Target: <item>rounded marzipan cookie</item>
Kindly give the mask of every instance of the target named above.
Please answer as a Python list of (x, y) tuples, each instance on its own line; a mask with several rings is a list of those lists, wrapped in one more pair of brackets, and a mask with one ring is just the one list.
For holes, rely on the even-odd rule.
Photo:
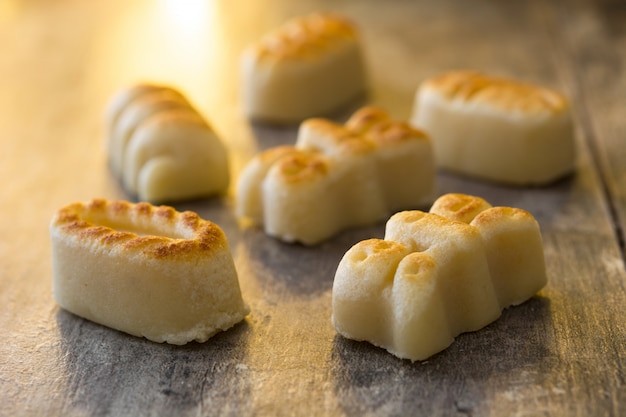
[(325, 116), (348, 104), (366, 91), (366, 80), (365, 67), (358, 33), (354, 25), (344, 17), (329, 13), (314, 13), (306, 16), (294, 18), (265, 35), (261, 39), (244, 50), (241, 59), (241, 76), (243, 109), (247, 116), (254, 120), (276, 123), (296, 123), (310, 117)]
[(299, 242), (306, 245), (316, 245), (346, 229), (370, 225), (401, 209), (415, 208), (430, 204), (435, 196), (435, 170), (430, 140), (424, 133), (411, 127), (406, 122), (393, 120), (386, 111), (372, 107), (364, 107), (355, 112), (345, 124), (338, 124), (328, 119), (314, 118), (305, 120), (300, 126), (295, 146), (284, 145), (268, 149), (254, 156), (243, 169), (237, 182), (236, 213), (240, 218), (248, 218), (255, 224), (263, 227), (267, 234), (288, 242)]
[(474, 71), (450, 71), (424, 81), (417, 90), (411, 123), (430, 135), (437, 165), (449, 171), (476, 178), (501, 183), (521, 186), (534, 185), (545, 185), (571, 173), (575, 167), (575, 147), (570, 103), (564, 96), (552, 90), (511, 79), (497, 77)]
[(85, 203), (73, 203), (58, 210), (49, 225), (52, 243), (53, 295), (58, 304), (67, 311), (102, 325), (153, 341), (181, 345), (191, 341), (204, 342), (216, 333), (227, 329), (244, 319), (250, 310), (242, 298), (237, 274), (226, 237), (220, 227), (213, 223), (202, 219), (194, 211), (179, 212), (168, 206), (155, 207), (147, 203), (134, 204), (124, 201), (108, 201), (101, 198)]
[(120, 90), (111, 98), (106, 114), (108, 159), (112, 173), (121, 180), (127, 192), (141, 200), (153, 203), (160, 203), (195, 199), (225, 193), (230, 181), (228, 150), (209, 123), (190, 103), (184, 95), (173, 87), (144, 83), (134, 85)]
[(367, 341), (388, 351), (398, 357), (413, 361), (424, 360), (448, 347), (460, 333), (478, 330), (499, 318), (503, 309), (523, 303), (543, 288), (548, 281), (539, 224), (532, 214), (522, 209), (510, 207), (493, 207), (480, 197), (461, 194), (445, 194), (437, 199), (428, 212), (413, 210), (397, 212), (387, 220), (384, 239), (369, 239), (359, 242), (347, 251), (338, 265), (332, 288), (332, 323), (338, 333), (350, 339)]

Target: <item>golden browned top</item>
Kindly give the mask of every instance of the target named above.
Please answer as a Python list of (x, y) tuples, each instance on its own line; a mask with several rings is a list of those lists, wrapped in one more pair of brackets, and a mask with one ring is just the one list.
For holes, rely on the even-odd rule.
[(328, 174), (328, 161), (321, 153), (314, 151), (307, 151), (288, 145), (283, 145), (268, 149), (258, 154), (254, 159), (264, 167), (275, 167), (280, 176), (281, 180), (288, 184), (292, 184), (310, 181), (320, 176)]
[(118, 94), (123, 94), (135, 98), (145, 95), (162, 92), (173, 95), (185, 100), (184, 96), (179, 90), (174, 87), (167, 85), (154, 83), (143, 81), (126, 87), (118, 92)]
[(402, 275), (405, 280), (416, 283), (420, 282), (427, 284), (434, 285), (435, 283), (431, 274), (437, 269), (437, 263), (434, 258), (430, 254), (423, 252), (412, 252), (402, 260), (403, 273)]
[(408, 248), (400, 243), (392, 241), (372, 238), (359, 242), (359, 244), (354, 246), (354, 250), (350, 253), (352, 262), (365, 260), (370, 256), (379, 256), (383, 253), (394, 253), (402, 255), (406, 255), (409, 251)]
[(523, 209), (503, 206), (493, 207), (485, 200), (479, 197), (463, 194), (450, 193), (439, 197), (433, 204), (429, 213), (437, 214), (448, 219), (469, 224), (473, 226), (478, 226), (489, 223), (501, 223), (505, 218), (515, 222), (526, 221), (536, 222), (532, 214)]
[(315, 13), (310, 15), (293, 19), (263, 37), (254, 48), (255, 53), (261, 58), (268, 57), (279, 60), (284, 59), (301, 59), (309, 57), (315, 57), (324, 53), (329, 49), (338, 45), (356, 41), (357, 35), (354, 26), (344, 18), (334, 14), (326, 13)]
[(315, 132), (316, 143), (307, 143), (308, 147), (322, 152), (331, 148), (340, 153), (353, 154), (353, 155), (362, 154), (373, 151), (375, 147), (373, 143), (367, 140), (361, 135), (346, 127), (322, 118), (313, 118), (304, 121), (302, 124), (302, 130), (309, 130)]
[(147, 92), (138, 96), (129, 102), (127, 108), (132, 108), (139, 107), (150, 110), (150, 112), (154, 112), (170, 108), (187, 108), (192, 109), (190, 104), (187, 99), (178, 92), (178, 91), (167, 88), (163, 88), (156, 90)]
[(532, 113), (545, 111), (553, 113), (561, 112), (569, 107), (568, 99), (553, 90), (525, 83), (516, 80), (491, 76), (475, 71), (452, 71), (430, 79), (424, 82), (423, 87), (434, 89), (451, 99), (460, 100), (466, 102), (481, 102), (510, 111), (515, 110)]
[(278, 163), (278, 167), (284, 180), (289, 183), (299, 183), (312, 180), (320, 176), (325, 176), (328, 172), (328, 161), (320, 155), (316, 153), (300, 151), (301, 152), (292, 153), (282, 158)]
[(370, 152), (378, 147), (411, 140), (428, 140), (428, 136), (423, 132), (412, 127), (407, 122), (393, 121), (385, 111), (375, 107), (363, 107), (354, 113), (343, 126), (326, 119), (318, 118), (308, 119), (302, 123), (302, 128), (315, 132), (317, 144), (308, 143), (309, 147), (317, 148), (316, 144), (322, 150), (324, 144), (333, 146), (349, 153), (356, 154)]
[(439, 197), (433, 204), (430, 210), (431, 213), (438, 214), (450, 219), (460, 221), (465, 223), (469, 223), (480, 213), (487, 209), (491, 208), (490, 204), (482, 198), (465, 194), (451, 193)]
[(428, 140), (427, 135), (423, 132), (402, 121), (392, 121), (389, 115), (381, 109), (374, 107), (363, 107), (352, 115), (346, 123), (346, 128), (354, 134), (365, 136), (379, 144), (398, 142), (415, 139)]
[(510, 207), (500, 207), (494, 207), (479, 214), (471, 223), (474, 226), (478, 226), (489, 223), (496, 223), (501, 222), (504, 217), (515, 222), (528, 222), (537, 223), (537, 222), (531, 213), (523, 209)]
[(173, 207), (163, 206), (157, 207), (145, 202), (135, 204), (125, 201), (110, 201), (103, 199), (95, 199), (86, 203), (74, 203), (60, 209), (54, 216), (50, 224), (51, 231), (82, 241), (87, 245), (96, 245), (113, 250), (129, 251), (129, 255), (138, 252), (151, 258), (170, 258), (202, 256), (228, 247), (224, 233), (216, 224), (202, 219), (192, 211), (178, 212)]
[(365, 106), (353, 113), (346, 123), (346, 127), (354, 131), (361, 133), (366, 131), (372, 126), (382, 122), (386, 122), (390, 119), (388, 113), (379, 108), (371, 106)]
[(119, 119), (121, 114), (129, 107), (135, 103), (140, 102), (150, 101), (150, 102), (167, 100), (171, 102), (174, 101), (179, 101), (180, 103), (190, 105), (184, 95), (178, 90), (172, 87), (168, 86), (149, 83), (144, 82), (129, 86), (118, 91), (109, 102), (107, 109), (107, 122), (109, 126), (115, 125)]
[(294, 146), (288, 145), (283, 145), (271, 148), (270, 148), (257, 155), (257, 159), (264, 165), (270, 165), (284, 157), (295, 153), (299, 152)]
[(146, 99), (150, 97), (154, 99), (159, 98), (166, 98), (180, 101), (186, 104), (189, 104), (188, 100), (181, 92), (181, 91), (173, 87), (166, 85), (144, 83), (142, 84), (138, 84), (134, 86), (128, 87), (127, 94), (133, 97), (130, 101)]
[(148, 118), (145, 122), (146, 125), (150, 125), (157, 129), (162, 129), (169, 126), (179, 127), (184, 126), (192, 126), (204, 129), (212, 130), (212, 128), (202, 116), (189, 106), (184, 107), (175, 107), (157, 112)]
[(291, 183), (308, 181), (318, 177), (327, 175), (330, 165), (335, 161), (340, 164), (342, 159), (353, 157), (361, 157), (382, 147), (409, 140), (429, 140), (423, 132), (412, 128), (404, 122), (393, 122), (385, 111), (372, 107), (365, 107), (355, 113), (345, 125), (338, 124), (330, 120), (321, 118), (310, 118), (301, 123), (297, 146), (281, 146), (269, 149), (257, 155), (257, 160), (266, 165), (277, 164), (285, 182)]
[[(409, 210), (396, 213), (388, 220), (386, 227), (385, 240), (390, 237), (389, 231), (393, 230), (392, 236), (410, 241), (415, 233), (422, 235), (428, 236), (431, 238), (436, 237), (438, 238), (430, 243), (445, 244), (447, 239), (454, 239), (454, 234), (465, 235), (478, 235), (477, 229), (472, 227), (465, 222), (434, 213), (417, 210)], [(424, 251), (428, 249), (428, 246), (424, 247), (420, 247), (417, 251)]]

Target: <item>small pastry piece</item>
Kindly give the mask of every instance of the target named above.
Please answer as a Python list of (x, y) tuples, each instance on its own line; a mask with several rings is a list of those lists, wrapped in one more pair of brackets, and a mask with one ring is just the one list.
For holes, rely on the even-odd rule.
[(430, 143), (426, 135), (405, 123), (392, 121), (386, 113), (378, 109), (367, 107), (356, 112), (344, 126), (325, 119), (309, 119), (301, 124), (296, 145), (272, 148), (254, 157), (240, 174), (237, 190), (237, 215), (251, 219), (254, 224), (263, 225), (267, 234), (288, 241), (296, 241), (309, 245), (317, 244), (344, 229), (374, 223), (401, 209), (421, 207), (432, 202), (434, 191), (434, 165)]
[(242, 299), (237, 274), (225, 235), (217, 225), (202, 219), (194, 212), (178, 212), (167, 206), (156, 207), (146, 203), (133, 204), (123, 201), (97, 199), (87, 203), (74, 203), (60, 209), (51, 220), (50, 233), (52, 242), (53, 286), (54, 298), (61, 307), (77, 315), (105, 326), (154, 341), (180, 345), (193, 341), (203, 342), (216, 333), (227, 329), (244, 319), (250, 310)]
[(121, 178), (123, 174), (124, 159), (127, 147), (137, 127), (156, 114), (173, 109), (189, 109), (190, 105), (186, 99), (179, 91), (167, 86), (160, 86), (148, 84), (139, 84), (119, 91), (111, 100), (107, 109), (107, 145), (110, 168), (115, 176)]
[(426, 131), (432, 138), (436, 161), (439, 166), (453, 172), (486, 180), (514, 185), (544, 185), (573, 172), (575, 162), (575, 147), (570, 106), (566, 98), (554, 91), (508, 79), (498, 78), (471, 71), (453, 71), (424, 81), (417, 91), (412, 118), (413, 125)]
[(438, 199), (431, 208), (430, 212), (453, 220), (468, 223), (480, 233), (483, 242), (492, 280), (501, 308), (522, 303), (546, 285), (547, 281), (542, 241), (538, 223), (530, 213), (522, 209), (507, 207), (493, 207), (482, 198), (460, 194), (446, 194)]
[(315, 13), (305, 17), (295, 18), (266, 35), (257, 43), (247, 48), (242, 55), (241, 64), (242, 90), (244, 110), (251, 119), (282, 123), (295, 123), (310, 117), (326, 115), (347, 104), (366, 90), (366, 78), (358, 35), (353, 25), (343, 18), (336, 15)]
[[(182, 101), (186, 101), (183, 95), (177, 90), (167, 86), (144, 83), (140, 83), (118, 91), (111, 99), (106, 110), (105, 121), (108, 128), (116, 125), (121, 115), (129, 104), (136, 99), (142, 96), (146, 96), (153, 93), (159, 93), (164, 92), (179, 97)], [(113, 134), (109, 130), (108, 134)]]
[(531, 214), (523, 210), (509, 207), (492, 207), (482, 198), (458, 194), (448, 194), (439, 198), (428, 213), (420, 211), (406, 211), (394, 214), (387, 223), (384, 240), (372, 239), (357, 243), (344, 256), (337, 269), (332, 292), (332, 321), (336, 330), (347, 338), (367, 341), (401, 358), (424, 360), (449, 346), (459, 333), (480, 329), (498, 318), (503, 308), (526, 301), (544, 286), (547, 281), (541, 237), (538, 224)]
[(346, 124), (347, 129), (372, 141), (377, 149), (377, 162), (381, 185), (389, 210), (393, 212), (402, 209), (422, 207), (431, 203), (434, 198), (435, 190), (435, 165), (431, 142), (424, 132), (412, 127), (407, 123), (392, 120), (386, 112), (373, 107), (365, 107), (353, 114)]
[(171, 87), (141, 84), (121, 91), (112, 100), (108, 110), (108, 146), (110, 167), (114, 174), (121, 179), (126, 189), (141, 200), (156, 202), (186, 200), (225, 192), (229, 183), (229, 168), (226, 148), (212, 129), (181, 93)]

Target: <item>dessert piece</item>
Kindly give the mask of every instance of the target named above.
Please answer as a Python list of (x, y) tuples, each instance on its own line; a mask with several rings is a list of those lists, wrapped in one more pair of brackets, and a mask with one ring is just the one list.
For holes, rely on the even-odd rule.
[(325, 115), (347, 104), (366, 91), (366, 78), (358, 35), (353, 25), (345, 19), (337, 15), (316, 13), (307, 16), (293, 19), (266, 35), (259, 41), (246, 49), (242, 55), (241, 64), (242, 90), (244, 111), (250, 118), (281, 123), (292, 123), (299, 122), (306, 118)]
[(133, 204), (123, 201), (96, 199), (87, 203), (74, 203), (60, 209), (51, 220), (50, 231), (52, 243), (53, 289), (54, 298), (61, 307), (74, 314), (103, 325), (153, 341), (181, 345), (191, 341), (203, 342), (216, 333), (227, 329), (244, 319), (250, 310), (242, 298), (237, 275), (227, 240), (222, 230), (216, 224), (203, 220), (194, 212), (178, 212), (167, 206), (156, 207), (146, 203)]
[[(146, 83), (139, 83), (117, 91), (116, 93), (109, 102), (106, 111), (105, 118), (106, 126), (109, 127), (116, 125), (121, 115), (129, 104), (136, 99), (142, 96), (146, 96), (153, 93), (164, 93), (173, 95), (182, 101), (186, 103), (186, 100), (183, 94), (179, 91), (169, 86)], [(113, 132), (107, 132), (110, 134)]]
[(155, 202), (185, 200), (225, 192), (229, 183), (229, 168), (226, 148), (208, 124), (180, 92), (169, 87), (146, 84), (141, 84), (121, 91), (112, 100), (108, 110), (108, 137), (107, 141), (110, 166), (113, 173), (121, 179), (125, 188), (140, 199)]
[(366, 107), (356, 112), (344, 126), (325, 119), (309, 119), (301, 124), (296, 145), (271, 148), (253, 158), (240, 174), (237, 190), (237, 215), (251, 219), (254, 224), (263, 225), (266, 233), (286, 241), (296, 241), (309, 245), (317, 244), (344, 229), (374, 223), (401, 209), (421, 207), (431, 202), (434, 194), (434, 166), (430, 142), (426, 135), (405, 123), (392, 121), (386, 113), (376, 108)]
[(575, 147), (570, 106), (566, 98), (552, 90), (507, 79), (494, 77), (471, 71), (454, 71), (423, 81), (416, 94), (412, 120), (413, 125), (425, 130), (431, 137), (437, 165), (450, 171), (481, 179), (514, 185), (544, 185), (573, 172), (575, 162)]
[(367, 341), (401, 358), (424, 360), (449, 346), (459, 333), (480, 329), (498, 318), (504, 308), (526, 301), (544, 286), (547, 281), (541, 236), (538, 224), (531, 214), (521, 209), (506, 207), (492, 207), (482, 198), (459, 194), (448, 194), (439, 198), (428, 213), (416, 210), (396, 213), (387, 222), (384, 240), (372, 239), (359, 242), (346, 252), (337, 269), (332, 291), (332, 321), (336, 330), (346, 338)]
[(114, 95), (107, 108), (106, 120), (107, 134), (107, 147), (110, 167), (115, 176), (122, 178), (125, 151), (129, 142), (137, 127), (151, 117), (160, 112), (170, 109), (187, 109), (191, 106), (186, 99), (179, 91), (167, 86), (162, 86), (150, 84), (137, 84), (121, 90)]

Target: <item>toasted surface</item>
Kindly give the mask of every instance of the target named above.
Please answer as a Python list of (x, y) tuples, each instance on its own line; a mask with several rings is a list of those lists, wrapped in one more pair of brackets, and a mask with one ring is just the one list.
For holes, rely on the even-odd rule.
[(146, 203), (131, 204), (125, 201), (111, 201), (96, 199), (86, 203), (74, 203), (60, 209), (54, 216), (50, 225), (53, 258), (54, 296), (60, 306), (73, 313), (98, 323), (133, 335), (145, 337), (153, 341), (183, 344), (193, 340), (204, 342), (218, 331), (225, 330), (243, 319), (249, 310), (242, 299), (237, 276), (225, 235), (216, 224), (203, 220), (194, 212), (178, 212), (167, 206), (156, 207)]
[(434, 165), (429, 138), (422, 132), (409, 127), (405, 123), (392, 121), (381, 109), (365, 108), (356, 113), (344, 126), (325, 119), (308, 119), (300, 125), (296, 147), (278, 147), (267, 150), (254, 157), (241, 173), (237, 188), (237, 212), (240, 217), (246, 217), (265, 228), (266, 233), (288, 241), (296, 241), (307, 244), (316, 244), (347, 228), (371, 224), (399, 209), (418, 207), (430, 203), (434, 192)]
[(467, 223), (469, 223), (479, 214), (492, 207), (487, 201), (479, 197), (456, 193), (451, 193), (440, 197), (431, 205), (430, 213), (435, 213), (447, 218)]
[(277, 123), (297, 123), (307, 118), (326, 115), (347, 104), (366, 90), (366, 80), (364, 66), (358, 34), (354, 26), (346, 19), (335, 14), (323, 13), (314, 13), (309, 15), (292, 19), (264, 36), (256, 43), (250, 46), (243, 52), (241, 60), (242, 94), (244, 111), (252, 119)]
[(290, 60), (301, 60), (314, 59), (327, 54), (329, 49), (335, 48), (344, 43), (351, 43), (357, 41), (357, 33), (353, 25), (346, 19), (336, 14), (324, 13), (314, 13), (307, 16), (294, 18), (262, 37), (258, 43), (252, 47), (259, 58), (273, 61)]
[(182, 100), (185, 100), (183, 95), (177, 90), (169, 86), (147, 83), (139, 83), (117, 91), (108, 104), (105, 117), (107, 126), (112, 126), (117, 124), (119, 118), (129, 104), (136, 100), (154, 93), (160, 93), (165, 92), (177, 97)]
[(492, 76), (476, 71), (452, 71), (428, 80), (422, 85), (423, 89), (431, 89), (451, 100), (456, 100), (466, 103), (482, 103), (508, 112), (513, 111), (524, 113), (557, 113), (569, 109), (569, 102), (564, 96), (552, 90), (512, 79)]
[(510, 79), (495, 77), (472, 71), (452, 71), (424, 81), (417, 90), (411, 124), (425, 130), (432, 138), (437, 164), (450, 171), (485, 180), (515, 185), (545, 185), (573, 172), (575, 162), (575, 148), (571, 110), (568, 100), (556, 91)]
[(345, 337), (367, 341), (401, 358), (423, 360), (444, 349), (462, 332), (478, 330), (498, 318), (502, 309), (527, 300), (543, 287), (547, 280), (539, 226), (531, 214), (523, 210), (509, 207), (492, 207), (482, 198), (459, 194), (448, 194), (439, 198), (428, 213), (414, 210), (396, 213), (387, 222), (384, 240), (372, 239), (357, 243), (344, 256), (337, 269), (332, 292), (332, 321), (336, 330)]
[(379, 108), (368, 106), (360, 109), (351, 116), (346, 123), (346, 128), (354, 134), (358, 135), (362, 135), (377, 143), (396, 142), (418, 139), (427, 141), (430, 139), (425, 132), (416, 128), (405, 122), (392, 120), (386, 112)]
[(178, 213), (174, 208), (166, 206), (156, 207), (144, 202), (135, 204), (124, 201), (109, 201), (102, 199), (95, 199), (87, 203), (74, 203), (60, 209), (53, 218), (51, 225), (59, 235), (65, 235), (69, 239), (80, 241), (96, 240), (102, 246), (101, 250), (122, 251), (129, 249), (139, 249), (144, 256), (157, 258), (187, 256), (198, 256), (199, 252), (212, 252), (225, 249), (226, 241), (223, 232), (216, 224), (202, 220), (195, 212)]

